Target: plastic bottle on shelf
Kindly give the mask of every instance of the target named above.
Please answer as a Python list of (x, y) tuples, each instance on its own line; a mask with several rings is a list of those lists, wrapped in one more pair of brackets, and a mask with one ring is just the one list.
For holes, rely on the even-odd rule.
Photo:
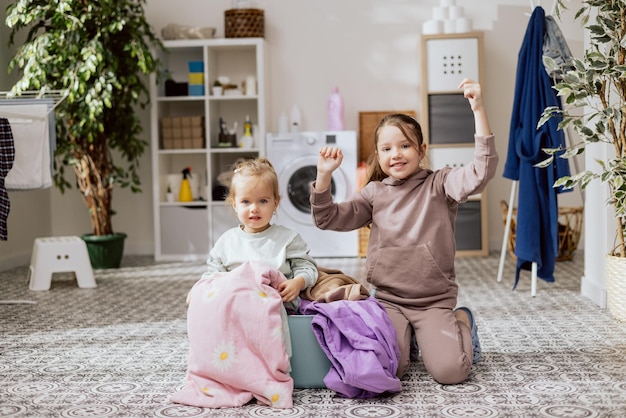
[(291, 115), (290, 132), (296, 133), (300, 131), (301, 129), (301, 113), (299, 108), (297, 105), (293, 105), (293, 106), (291, 110)]
[(254, 124), (253, 126), (252, 133), (253, 141), (253, 146), (252, 144), (253, 148), (256, 144), (261, 143), (262, 139), (259, 135), (260, 132), (257, 124)]
[(179, 202), (189, 202), (193, 201), (193, 196), (189, 179), (191, 176), (191, 167), (187, 167), (182, 171), (183, 177), (181, 184), (179, 194)]
[(328, 99), (328, 130), (335, 131), (339, 131), (344, 129), (343, 110), (344, 112), (343, 100), (339, 92), (338, 86), (335, 86), (332, 91)]
[(252, 134), (252, 125), (249, 114), (246, 116), (243, 127), (244, 129), (244, 133), (240, 141), (239, 148), (254, 148), (254, 138)]

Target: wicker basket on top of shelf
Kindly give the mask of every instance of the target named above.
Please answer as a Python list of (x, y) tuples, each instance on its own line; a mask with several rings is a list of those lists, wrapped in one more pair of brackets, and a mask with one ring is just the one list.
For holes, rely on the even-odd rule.
[(264, 11), (260, 9), (244, 8), (246, 9), (231, 9), (225, 11), (225, 38), (231, 38), (260, 37), (264, 37)]
[[(568, 261), (572, 260), (579, 243), (582, 229), (583, 215), (583, 207), (559, 207), (558, 227), (559, 245), (558, 255), (556, 261)], [(515, 258), (514, 249), (515, 249), (517, 208), (513, 208), (507, 246), (509, 254)], [(503, 199), (500, 203), (504, 225), (506, 225), (508, 210), (508, 204)]]

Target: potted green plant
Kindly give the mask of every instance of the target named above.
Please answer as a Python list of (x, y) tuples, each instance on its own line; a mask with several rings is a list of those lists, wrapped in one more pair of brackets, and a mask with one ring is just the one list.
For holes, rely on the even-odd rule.
[[(114, 233), (111, 218), (114, 213), (112, 206), (113, 191), (116, 186), (129, 188), (134, 192), (141, 192), (138, 170), (139, 160), (149, 143), (141, 137), (142, 127), (136, 107), (145, 108), (149, 102), (148, 75), (161, 69), (152, 51), (163, 47), (145, 18), (143, 6), (146, 0), (115, 0), (83, 1), (53, 0), (20, 0), (8, 5), (6, 23), (10, 30), (9, 46), (14, 44), (16, 34), (22, 30), (28, 30), (25, 42), (18, 46), (9, 64), (9, 70), (21, 69), (21, 77), (10, 91), (17, 96), (26, 91), (62, 91), (63, 99), (56, 108), (56, 139), (54, 183), (62, 193), (72, 185), (66, 178), (65, 167), (70, 167), (75, 174), (75, 183), (83, 198), (91, 218), (92, 232), (82, 237), (87, 241), (96, 241), (100, 250), (89, 250), (95, 268), (118, 267), (122, 256), (125, 234)], [(121, 243), (122, 249), (109, 247), (108, 238)], [(119, 259), (110, 261), (95, 259), (110, 254)]]
[(223, 93), (223, 87), (222, 83), (218, 80), (216, 79), (213, 84), (212, 91), (214, 96), (221, 96)]
[[(609, 204), (613, 207), (615, 215), (616, 237), (614, 249), (607, 255), (607, 297), (609, 307), (616, 317), (626, 320), (626, 304), (617, 315), (613, 307), (626, 301), (626, 94), (626, 11), (626, 1), (583, 0), (582, 5), (575, 15), (590, 34), (590, 43), (582, 59), (574, 59), (573, 68), (564, 73), (562, 79), (554, 85), (564, 102), (563, 110), (556, 107), (546, 108), (539, 123), (541, 125), (555, 115), (563, 117), (559, 125), (562, 130), (571, 126), (580, 137), (580, 141), (570, 145), (561, 156), (567, 159), (582, 154), (589, 145), (599, 143), (609, 144), (614, 150), (613, 156), (605, 161), (599, 160), (599, 172), (589, 169), (558, 179), (555, 185), (571, 188), (577, 185), (583, 189), (597, 178), (609, 187)], [(544, 63), (553, 71), (559, 71), (558, 65), (551, 59), (544, 57)], [(539, 165), (545, 166), (551, 163), (556, 154), (564, 150), (547, 150), (551, 157)], [(557, 16), (564, 7), (562, 0), (557, 0)], [(620, 280), (610, 276), (613, 271), (622, 273)], [(621, 294), (612, 293), (617, 285), (623, 289)], [(611, 263), (619, 263), (621, 267), (613, 267)]]

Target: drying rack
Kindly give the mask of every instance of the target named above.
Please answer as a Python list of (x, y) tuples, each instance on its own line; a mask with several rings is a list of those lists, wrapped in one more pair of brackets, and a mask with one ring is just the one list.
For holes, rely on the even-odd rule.
[[(67, 96), (67, 90), (44, 90), (37, 91), (32, 90), (15, 93), (11, 91), (0, 91), (0, 117), (11, 119), (16, 123), (27, 124), (36, 121), (48, 122), (48, 127), (50, 134), (50, 151), (52, 155), (56, 146), (55, 126), (56, 122), (53, 113), (58, 106), (64, 101)], [(47, 105), (45, 114), (34, 115), (30, 112), (21, 112), (19, 107), (29, 105)]]
[[(37, 91), (31, 90), (29, 91), (25, 91), (18, 94), (10, 91), (0, 91), (0, 106), (4, 106), (28, 104), (44, 103), (48, 105), (48, 115), (56, 109), (63, 101), (67, 97), (66, 90), (57, 90)], [(0, 116), (5, 117), (20, 118), (24, 116), (17, 113), (12, 113), (5, 110), (0, 110)]]
[[(18, 94), (7, 91), (0, 91), (0, 117), (24, 119), (24, 118), (44, 120), (61, 104), (66, 97), (66, 90), (49, 90), (47, 91), (25, 91)], [(39, 117), (32, 115), (23, 115), (17, 110), (10, 111), (5, 110), (10, 106), (30, 105), (31, 104), (44, 104), (48, 105), (46, 117)], [(0, 300), (0, 305), (7, 304), (35, 304), (36, 302), (32, 300)], [(51, 119), (50, 123), (55, 123)]]
[(47, 98), (58, 99), (60, 103), (60, 101), (66, 97), (66, 90), (30, 90), (17, 93), (10, 91), (0, 91), (0, 99), (34, 99)]
[[(50, 152), (52, 157), (56, 146), (55, 126), (56, 122), (53, 111), (64, 101), (67, 96), (67, 90), (49, 90), (43, 89), (38, 91), (32, 90), (17, 93), (10, 91), (0, 91), (0, 117), (12, 119), (12, 123), (27, 124), (37, 121), (41, 121), (48, 124), (50, 147)], [(37, 115), (30, 112), (26, 112), (20, 111), (20, 107), (29, 105), (46, 105), (46, 110), (45, 114), (41, 113)]]

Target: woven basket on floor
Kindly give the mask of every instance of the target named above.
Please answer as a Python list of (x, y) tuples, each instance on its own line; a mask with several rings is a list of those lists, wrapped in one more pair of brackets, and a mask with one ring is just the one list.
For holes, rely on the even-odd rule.
[(626, 258), (607, 255), (605, 264), (606, 270), (605, 274), (606, 278), (607, 306), (613, 317), (621, 321), (626, 321)]
[[(572, 260), (580, 239), (582, 229), (583, 215), (583, 207), (559, 207), (559, 252), (556, 259), (558, 261), (567, 261)], [(515, 258), (514, 249), (515, 249), (517, 208), (513, 208), (507, 247), (510, 255)], [(500, 202), (504, 224), (506, 227), (506, 223), (508, 212), (508, 204), (504, 201)]]
[(231, 9), (225, 11), (225, 38), (232, 38), (259, 37), (264, 37), (264, 11), (260, 9)]

